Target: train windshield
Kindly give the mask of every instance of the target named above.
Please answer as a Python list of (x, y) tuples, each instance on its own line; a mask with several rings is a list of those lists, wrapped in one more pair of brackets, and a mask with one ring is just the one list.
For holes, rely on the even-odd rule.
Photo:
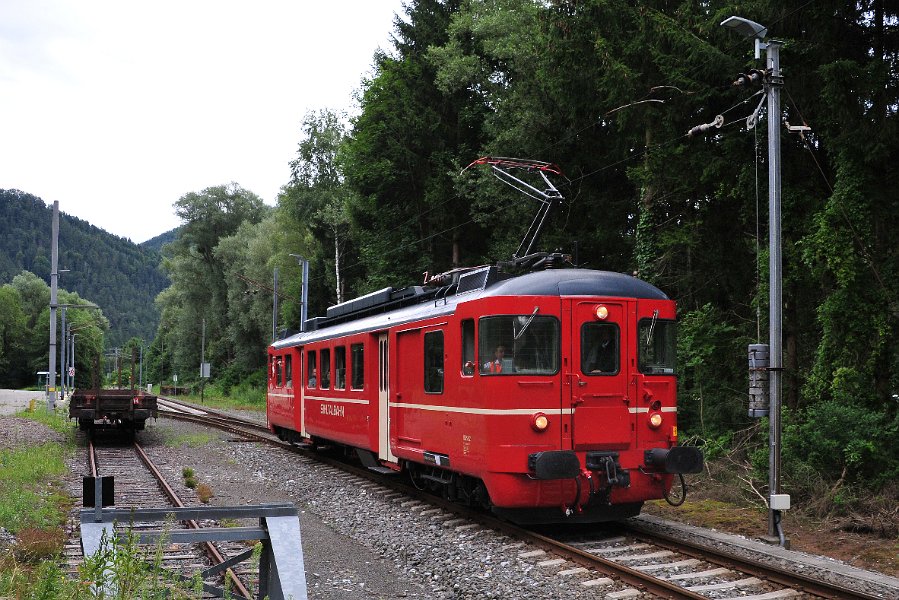
[(479, 320), (478, 350), (479, 370), (482, 375), (547, 375), (557, 373), (559, 369), (560, 357), (560, 325), (557, 318), (546, 316), (537, 316), (536, 312), (528, 315), (508, 315), (484, 317)]
[(638, 345), (638, 365), (640, 372), (647, 374), (663, 374), (670, 375), (675, 373), (676, 363), (676, 322), (662, 320), (655, 318), (641, 320), (639, 324)]

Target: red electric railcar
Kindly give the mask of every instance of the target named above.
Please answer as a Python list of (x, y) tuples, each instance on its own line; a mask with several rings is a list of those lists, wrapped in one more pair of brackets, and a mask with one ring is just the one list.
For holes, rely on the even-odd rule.
[(495, 512), (518, 522), (603, 521), (638, 514), (645, 500), (665, 497), (675, 474), (699, 472), (703, 458), (696, 448), (678, 446), (675, 359), (675, 303), (653, 285), (623, 274), (583, 269), (549, 269), (516, 276), (503, 275), (495, 266), (462, 272), (446, 287), (390, 288), (329, 308), (326, 316), (310, 320), (306, 331), (276, 342), (269, 349), (268, 425), (280, 438), (299, 443), (338, 444), (355, 449), (364, 464), (375, 469), (409, 473), (415, 483), (442, 490), (450, 498), (487, 505)]

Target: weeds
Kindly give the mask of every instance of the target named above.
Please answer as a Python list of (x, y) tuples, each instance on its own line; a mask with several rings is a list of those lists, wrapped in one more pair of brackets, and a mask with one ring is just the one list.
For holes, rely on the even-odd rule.
[(191, 489), (195, 489), (198, 484), (195, 474), (192, 468), (188, 467), (184, 467), (182, 471), (182, 475), (186, 486)]
[(208, 504), (210, 499), (214, 496), (213, 491), (211, 487), (204, 483), (200, 483), (202, 484), (197, 485), (196, 490), (199, 499), (203, 504)]

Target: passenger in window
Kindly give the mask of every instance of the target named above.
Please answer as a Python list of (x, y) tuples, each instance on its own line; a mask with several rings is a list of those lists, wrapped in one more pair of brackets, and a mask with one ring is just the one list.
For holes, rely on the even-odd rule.
[(614, 335), (614, 327), (600, 326), (597, 339), (590, 349), (587, 359), (588, 372), (593, 373), (615, 373), (618, 368), (618, 350), (616, 341)]

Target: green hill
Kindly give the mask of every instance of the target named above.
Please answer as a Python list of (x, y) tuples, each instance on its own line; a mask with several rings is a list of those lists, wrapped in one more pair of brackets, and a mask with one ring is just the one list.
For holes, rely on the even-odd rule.
[[(120, 346), (133, 335), (149, 341), (155, 335), (159, 317), (154, 301), (157, 294), (170, 284), (159, 268), (161, 257), (158, 250), (133, 244), (130, 240), (113, 235), (80, 219), (60, 212), (59, 268), (71, 270), (60, 275), (60, 287), (77, 293), (82, 297), (100, 305), (111, 326), (105, 341), (108, 347)], [(23, 270), (29, 270), (49, 283), (51, 267), (51, 237), (52, 207), (33, 195), (17, 190), (0, 189), (0, 283), (7, 283)]]
[(163, 246), (176, 240), (181, 228), (179, 227), (156, 236), (146, 241), (140, 243), (139, 246), (144, 249), (159, 252), (161, 252)]

